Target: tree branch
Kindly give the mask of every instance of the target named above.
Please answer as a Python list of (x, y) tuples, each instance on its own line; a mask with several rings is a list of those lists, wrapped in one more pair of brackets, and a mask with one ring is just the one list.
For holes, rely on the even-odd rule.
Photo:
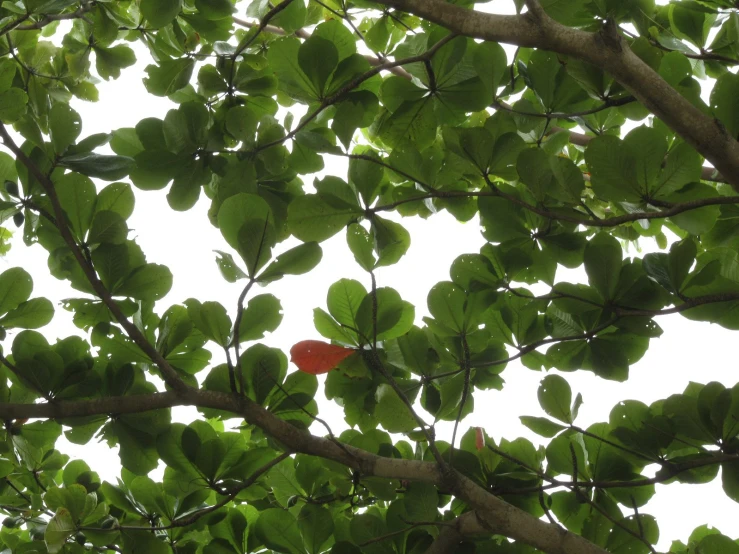
[(61, 419), (105, 415), (112, 416), (144, 412), (178, 406), (190, 405), (189, 401), (172, 391), (149, 394), (98, 398), (86, 400), (64, 401), (57, 401), (45, 403), (26, 404), (20, 403), (0, 403), (0, 419), (6, 420), (17, 419)]
[(421, 54), (399, 60), (386, 62), (375, 67), (356, 77), (342, 87), (333, 94), (323, 99), (319, 106), (313, 111), (305, 116), (295, 128), (283, 137), (258, 146), (248, 153), (255, 154), (274, 146), (280, 145), (287, 141), (292, 139), (304, 128), (327, 108), (340, 101), (350, 92), (362, 83), (384, 70), (413, 63), (422, 62), (433, 57), (437, 51), (454, 38), (455, 34), (449, 34), (437, 42), (426, 51)]
[(121, 413), (132, 413), (178, 405), (186, 405), (230, 411), (243, 417), (250, 424), (255, 425), (286, 446), (288, 450), (331, 460), (360, 471), (363, 476), (372, 476), (389, 479), (402, 479), (425, 482), (445, 487), (470, 505), (476, 512), (484, 532), (501, 534), (552, 554), (606, 554), (604, 550), (579, 536), (542, 521), (496, 497), (466, 477), (452, 470), (442, 472), (436, 463), (413, 460), (387, 458), (347, 445), (340, 446), (328, 439), (314, 436), (277, 417), (248, 398), (212, 391), (188, 389), (180, 395), (171, 392), (148, 395), (108, 398), (89, 401), (61, 402), (54, 404), (0, 404), (0, 418), (11, 419), (22, 417), (58, 418), (107, 413), (114, 407)]
[[(411, 80), (411, 75), (401, 67), (389, 67), (385, 70), (396, 75)], [(288, 34), (281, 28), (271, 25), (265, 25), (262, 31), (281, 36), (287, 36)], [(259, 26), (259, 23), (254, 22), (237, 18), (234, 18), (234, 22), (243, 27), (252, 28)], [(386, 63), (386, 60), (374, 56), (364, 55), (365, 59), (373, 66), (381, 65)], [(307, 39), (311, 36), (309, 32), (303, 29), (299, 29), (292, 34), (295, 36), (302, 39)]]
[(54, 185), (49, 176), (43, 173), (12, 139), (4, 125), (0, 124), (0, 138), (16, 157), (28, 170), (39, 183), (47, 195), (52, 206), (58, 230), (65, 243), (72, 253), (88, 281), (97, 295), (105, 304), (118, 322), (124, 329), (137, 346), (142, 349), (159, 368), (163, 378), (168, 385), (178, 392), (183, 392), (188, 389), (187, 385), (182, 381), (176, 371), (147, 339), (143, 333), (127, 318), (97, 275), (94, 268), (87, 260), (72, 234), (67, 224), (66, 215), (57, 196)]
[[(219, 501), (211, 505), (196, 511), (186, 516), (173, 520), (170, 524), (158, 527), (146, 526), (131, 526), (121, 525), (115, 526), (107, 530), (132, 531), (130, 530), (159, 531), (163, 531), (178, 528), (187, 527), (193, 524), (202, 517), (219, 509), (235, 499), (238, 494), (255, 483), (267, 472), (285, 459), (289, 457), (289, 453), (282, 453), (254, 471), (249, 477), (235, 487)], [(96, 527), (83, 526), (78, 529), (85, 531), (89, 530), (96, 531), (107, 531)]]
[[(45, 14), (41, 19), (29, 24), (15, 26), (14, 29), (18, 31), (35, 30), (41, 29), (46, 26), (56, 21), (71, 20), (84, 18), (85, 14), (93, 9), (95, 2), (90, 1), (81, 3), (79, 8), (72, 12), (59, 14)], [(8, 32), (4, 29), (0, 32), (0, 36)], [(13, 30), (12, 28), (7, 30)]]
[(607, 22), (599, 33), (591, 33), (566, 27), (556, 22), (544, 13), (513, 15), (495, 15), (470, 10), (439, 0), (374, 0), (379, 4), (409, 12), (445, 27), (457, 34), (480, 39), (542, 49), (568, 55), (600, 67), (606, 71), (655, 115), (661, 119), (707, 159), (735, 188), (739, 189), (739, 143), (729, 135), (720, 123), (703, 113), (675, 90), (633, 52), (619, 34), (614, 22)]
[(81, 3), (79, 8), (73, 12), (61, 14), (46, 14), (41, 19), (29, 24), (23, 25), (23, 23), (29, 20), (35, 14), (27, 13), (15, 20), (8, 23), (0, 29), (0, 38), (11, 31), (16, 30), (21, 31), (41, 29), (54, 21), (69, 20), (83, 18), (86, 13), (92, 10), (94, 6), (94, 2), (90, 1)]

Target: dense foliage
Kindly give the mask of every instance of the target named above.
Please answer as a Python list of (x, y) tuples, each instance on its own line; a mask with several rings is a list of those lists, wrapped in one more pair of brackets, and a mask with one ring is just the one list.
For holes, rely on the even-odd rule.
[[(684, 0), (656, 6), (654, 0), (514, 0), (517, 15), (499, 16), (476, 12), (474, 0), (13, 0), (0, 4), (1, 219), (21, 228), (26, 246), (48, 252), (48, 269), (72, 297), (63, 304), (83, 333), (50, 343), (39, 330), (54, 318), (54, 305), (33, 291), (32, 275), (19, 266), (0, 273), (0, 412), (5, 426), (0, 441), (0, 553), (224, 554), (253, 552), (359, 554), (655, 552), (659, 522), (644, 509), (659, 484), (721, 482), (725, 495), (739, 503), (739, 386), (695, 382), (651, 405), (626, 400), (613, 408), (609, 420), (583, 428), (576, 422), (582, 397), (568, 385), (567, 372), (590, 371), (603, 379), (622, 381), (662, 331), (654, 317), (670, 314), (739, 330), (739, 75), (739, 8), (734, 0)], [(227, 307), (204, 297), (169, 306), (165, 298), (176, 276), (140, 249), (127, 224), (136, 201), (161, 188), (177, 212), (207, 202), (209, 220), (192, 224), (217, 226), (230, 248), (215, 259), (226, 281), (243, 283), (243, 293)], [(460, 251), (445, 280), (428, 291), (428, 314), (422, 320), (377, 269), (397, 263), (411, 246), (403, 217), (431, 217), (444, 209), (460, 221), (479, 221), (486, 243), (479, 252)], [(259, 342), (282, 321), (282, 307), (268, 283), (308, 272), (322, 260), (321, 242), (343, 234), (365, 280), (338, 279), (315, 307), (315, 328), (329, 343), (295, 341), (292, 367), (286, 353)], [(132, 42), (142, 42), (151, 57), (143, 83), (150, 94), (172, 100), (172, 110), (109, 133), (82, 137), (82, 121), (69, 100), (98, 101), (98, 81), (116, 79), (136, 61)], [(542, 413), (520, 415), (544, 446), (514, 436), (497, 442), (464, 422), (478, 390), (505, 389), (501, 374), (512, 359), (543, 373), (538, 392)], [(116, 446), (122, 465), (118, 482), (102, 482), (93, 467), (54, 448), (62, 433), (71, 443)], [(739, 553), (735, 539), (703, 526), (669, 552), (723, 554)], [(335, 436), (314, 399), (320, 383), (327, 398), (342, 406), (350, 430)], [(662, 252), (626, 257), (622, 246), (644, 238), (655, 239)], [(187, 425), (171, 422), (171, 407), (196, 406), (203, 417)], [(348, 174), (313, 179), (333, 157), (348, 159)], [(584, 268), (588, 285), (563, 282), (556, 274), (559, 268)], [(438, 421), (455, 422), (450, 436), (434, 431)], [(162, 480), (148, 475), (162, 463)]]

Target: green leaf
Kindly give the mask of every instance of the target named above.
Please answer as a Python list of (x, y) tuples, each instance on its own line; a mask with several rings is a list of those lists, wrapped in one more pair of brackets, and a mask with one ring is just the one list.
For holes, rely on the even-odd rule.
[(391, 288), (384, 287), (376, 289), (375, 301), (372, 293), (365, 295), (356, 313), (356, 327), (367, 339), (372, 340), (376, 335), (377, 340), (387, 340), (404, 335), (413, 326), (415, 311), (412, 305), (402, 300), (398, 292)]
[(268, 262), (271, 257), (271, 251), (276, 242), (274, 234), (274, 226), (270, 223), (269, 216), (264, 219), (247, 219), (239, 229), (236, 248), (244, 261), (246, 266), (248, 275), (255, 277), (258, 271)]
[(546, 418), (527, 416), (519, 416), (521, 423), (534, 432), (546, 438), (552, 438), (565, 429), (567, 428)]
[(357, 314), (364, 298), (367, 296), (367, 291), (361, 283), (355, 280), (345, 279), (341, 279), (329, 287), (327, 298), (327, 305), (329, 313), (341, 324), (347, 325), (356, 328), (357, 324)]
[(135, 156), (144, 150), (144, 148), (137, 134), (136, 129), (132, 128), (122, 128), (112, 132), (112, 137), (110, 143), (111, 148), (116, 154), (133, 158)]
[(453, 283), (449, 282), (441, 282), (436, 285), (430, 290), (427, 300), (429, 311), (434, 318), (444, 325), (459, 333), (464, 333), (466, 329), (464, 313), (464, 309), (466, 298), (465, 292)]
[(336, 67), (339, 61), (337, 49), (331, 41), (314, 34), (300, 45), (298, 52), (298, 63), (303, 72), (310, 82), (312, 86), (312, 91), (316, 99), (323, 98), (325, 87), (329, 77)]
[(362, 212), (358, 207), (343, 203), (331, 203), (318, 195), (309, 194), (297, 198), (291, 202), (288, 208), (288, 223), (290, 230), (295, 237), (305, 242), (322, 242), (334, 235), (359, 216)]
[(685, 39), (691, 42), (700, 49), (704, 46), (712, 19), (706, 27), (706, 19), (707, 15), (704, 11), (693, 9), (689, 6), (671, 5), (668, 10), (671, 29), (677, 37)]
[(234, 11), (234, 5), (228, 0), (195, 0), (195, 6), (202, 15), (208, 19), (213, 20), (223, 19), (229, 17)]
[(126, 45), (117, 45), (109, 48), (99, 47), (94, 47), (97, 73), (104, 79), (108, 80), (111, 78), (116, 79), (120, 77), (121, 73), (121, 69), (132, 66), (136, 63), (136, 57), (134, 51)]
[(255, 113), (247, 106), (236, 106), (228, 110), (225, 123), (227, 131), (235, 138), (241, 141), (250, 142), (254, 142), (259, 119)]
[(290, 554), (304, 554), (303, 542), (300, 535), (295, 517), (288, 511), (277, 508), (270, 508), (260, 512), (259, 517), (256, 522), (254, 530), (257, 536), (267, 548)]
[(572, 399), (570, 386), (564, 378), (558, 375), (549, 375), (542, 380), (538, 389), (538, 397), (540, 405), (545, 412), (556, 419), (568, 424), (572, 423), (573, 418), (570, 409)]
[(0, 326), (7, 328), (37, 329), (46, 325), (52, 320), (54, 313), (54, 308), (51, 302), (45, 298), (37, 298), (23, 302), (0, 319)]
[(44, 500), (49, 508), (53, 510), (58, 510), (61, 508), (67, 509), (73, 520), (77, 520), (83, 516), (88, 502), (88, 493), (82, 485), (74, 484), (60, 488), (56, 487), (48, 489), (44, 496)]
[(23, 302), (27, 301), (33, 289), (33, 282), (31, 276), (24, 269), (16, 267), (7, 270), (0, 274), (0, 314), (5, 314), (16, 308)]
[(291, 249), (276, 257), (273, 262), (262, 271), (257, 279), (261, 283), (267, 283), (281, 279), (285, 275), (299, 275), (307, 273), (317, 266), (322, 257), (322, 248), (315, 242), (308, 242)]
[[(190, 57), (178, 58), (180, 59), (163, 60), (157, 65), (150, 65), (144, 68), (149, 77), (144, 79), (144, 83), (148, 91), (153, 95), (162, 97), (170, 95), (180, 90), (189, 84), (195, 65), (195, 59)], [(176, 1), (179, 5), (179, 0), (166, 0), (169, 2)], [(156, 3), (159, 0), (150, 0), (148, 1)]]
[(135, 203), (135, 198), (131, 186), (126, 183), (111, 183), (98, 192), (95, 208), (96, 212), (106, 210), (114, 212), (120, 215), (124, 220), (129, 218), (133, 211)]
[(439, 495), (436, 488), (428, 483), (414, 482), (409, 484), (404, 496), (403, 500), (409, 520), (416, 521), (436, 521), (438, 514)]
[(735, 462), (721, 464), (722, 485), (723, 489), (727, 496), (736, 502), (739, 502), (739, 463)]
[(188, 315), (197, 329), (201, 331), (207, 338), (215, 342), (220, 346), (225, 347), (229, 345), (232, 325), (231, 321), (224, 307), (219, 302), (207, 302), (201, 303), (197, 300), (192, 298), (185, 301)]
[(500, 44), (493, 42), (484, 42), (475, 49), (473, 64), (478, 75), (490, 93), (491, 97), (494, 96), (507, 70), (507, 59), (506, 54), (503, 48)]
[(58, 162), (60, 166), (68, 168), (81, 174), (102, 179), (108, 181), (114, 181), (122, 178), (128, 175), (135, 167), (136, 163), (132, 158), (121, 156), (104, 155), (87, 152), (64, 156)]
[(27, 94), (23, 90), (13, 87), (1, 93), (0, 94), (0, 120), (4, 123), (13, 123), (19, 120), (26, 112), (26, 107), (29, 99)]
[[(708, 206), (686, 211), (669, 218), (674, 224), (694, 235), (706, 235), (716, 224), (721, 212), (719, 206)], [(700, 183), (691, 183), (669, 196), (669, 201), (677, 203), (681, 203), (718, 197), (718, 193), (714, 187)]]
[[(298, 101), (308, 103), (317, 99), (313, 83), (300, 66), (298, 59), (301, 44), (299, 40), (293, 37), (287, 37), (275, 41), (271, 44), (267, 54), (267, 59), (269, 66), (274, 72), (278, 80), (280, 89)], [(302, 0), (294, 0), (291, 4), (302, 4)]]
[(433, 103), (429, 97), (420, 100), (405, 102), (381, 123), (378, 134), (381, 140), (393, 148), (407, 141), (413, 143), (419, 150), (423, 150), (429, 146), (435, 141), (437, 132), (437, 119)]
[(353, 150), (352, 156), (349, 161), (348, 177), (350, 182), (354, 185), (360, 194), (366, 206), (370, 206), (377, 196), (379, 187), (384, 177), (385, 170), (384, 166), (370, 160), (376, 160), (380, 163), (380, 158), (374, 150), (368, 147), (360, 146)]
[(622, 148), (621, 142), (618, 138), (611, 136), (600, 136), (589, 142), (585, 152), (585, 160), (590, 170), (593, 189), (598, 197), (613, 201), (639, 202), (642, 200), (640, 192), (633, 183), (633, 164), (628, 155)]
[[(349, 523), (349, 529), (352, 541), (356, 544), (362, 544), (376, 538), (387, 534), (387, 527), (384, 520), (375, 513), (365, 512), (365, 513), (354, 516)], [(378, 545), (370, 545), (358, 551), (374, 554), (388, 554), (394, 552), (393, 545), (383, 542)], [(354, 554), (356, 551), (349, 549), (343, 549), (331, 554)]]
[(125, 551), (135, 554), (143, 553), (150, 554), (171, 554), (171, 548), (163, 541), (157, 538), (156, 534), (146, 531), (141, 531), (133, 530), (122, 534), (124, 547)]
[(294, 0), (273, 19), (273, 23), (287, 32), (291, 33), (303, 27), (306, 23), (307, 11), (304, 0)]
[(374, 246), (371, 235), (358, 223), (353, 223), (347, 226), (347, 243), (358, 264), (366, 271), (371, 271), (375, 266), (376, 261), (373, 252)]
[(78, 238), (84, 238), (91, 224), (96, 205), (96, 189), (94, 183), (88, 178), (76, 173), (67, 173), (56, 180), (54, 184), (60, 204), (66, 213), (72, 228)]
[(653, 516), (646, 514), (639, 514), (621, 519), (618, 526), (614, 526), (606, 544), (606, 549), (610, 552), (617, 554), (638, 553), (647, 553), (651, 550), (643, 543), (656, 544), (659, 538), (659, 529), (656, 521)]
[(595, 235), (588, 243), (585, 249), (584, 259), (585, 269), (590, 283), (601, 295), (605, 299), (612, 299), (618, 284), (622, 262), (622, 249), (617, 239), (606, 233), (601, 232)]
[(381, 425), (390, 433), (401, 433), (408, 432), (416, 428), (418, 425), (410, 410), (400, 398), (390, 385), (386, 384), (382, 384), (377, 387), (375, 395), (377, 403), (376, 412), (376, 416)]
[(243, 312), (239, 327), (239, 341), (242, 342), (262, 339), (267, 332), (271, 332), (275, 331), (282, 321), (283, 316), (281, 303), (273, 294), (263, 294), (256, 296), (249, 300), (246, 307)]
[(247, 278), (247, 275), (238, 267), (231, 254), (220, 251), (216, 251), (217, 255), (216, 262), (222, 275), (227, 282), (233, 283), (241, 279)]
[(118, 244), (125, 242), (128, 232), (128, 228), (125, 221), (120, 214), (114, 211), (106, 210), (95, 212), (92, 222), (87, 241), (90, 245), (103, 243)]
[(4, 58), (0, 64), (0, 92), (3, 92), (7, 90), (11, 87), (13, 80), (16, 74), (16, 64), (9, 58)]
[(552, 108), (554, 101), (554, 97), (557, 85), (557, 75), (560, 69), (559, 59), (558, 61), (556, 54), (540, 50), (535, 50), (532, 55), (526, 67), (526, 73), (529, 79), (531, 88), (535, 91), (540, 98), (545, 108)]
[(694, 262), (697, 250), (694, 240), (686, 239), (671, 246), (669, 254), (655, 253), (646, 254), (643, 259), (643, 268), (650, 277), (669, 291), (676, 294), (680, 292)]
[(270, 207), (264, 199), (257, 195), (241, 193), (227, 198), (223, 203), (218, 213), (218, 225), (226, 241), (242, 255), (247, 267), (247, 274), (252, 276), (268, 261), (271, 254), (271, 248), (275, 245), (273, 218)]
[(76, 530), (76, 526), (68, 509), (64, 508), (59, 508), (47, 525), (44, 534), (44, 540), (49, 553), (54, 554), (61, 552), (67, 540)]
[(735, 100), (739, 94), (739, 76), (731, 72), (727, 72), (718, 78), (711, 92), (710, 99), (710, 105), (713, 112), (714, 116), (718, 118), (725, 127), (730, 135), (736, 139), (739, 137), (739, 106), (736, 104)]
[(60, 102), (53, 104), (49, 113), (49, 133), (54, 151), (58, 154), (63, 154), (66, 149), (76, 141), (80, 134), (82, 126), (80, 115), (67, 104)]
[(151, 27), (156, 29), (171, 24), (180, 11), (181, 7), (181, 0), (141, 0), (139, 7), (141, 13)]
[(123, 282), (116, 292), (117, 295), (128, 296), (141, 300), (153, 301), (163, 298), (171, 289), (173, 278), (171, 271), (165, 266), (157, 264), (146, 264), (135, 269)]
[(314, 312), (313, 322), (316, 329), (323, 337), (346, 345), (357, 346), (359, 341), (356, 333), (338, 323), (337, 321), (322, 309), (316, 308)]
[(717, 532), (717, 534), (710, 534), (701, 539), (696, 551), (701, 553), (699, 554), (739, 554), (739, 544), (735, 541)]
[(305, 546), (309, 554), (318, 554), (322, 551), (321, 546), (327, 541), (334, 531), (334, 524), (332, 516), (328, 509), (321, 506), (310, 504), (305, 504), (298, 515), (298, 526)]
[(399, 224), (375, 215), (371, 221), (375, 242), (377, 257), (376, 267), (392, 265), (398, 262), (402, 256), (406, 253), (410, 245), (411, 238), (407, 230)]

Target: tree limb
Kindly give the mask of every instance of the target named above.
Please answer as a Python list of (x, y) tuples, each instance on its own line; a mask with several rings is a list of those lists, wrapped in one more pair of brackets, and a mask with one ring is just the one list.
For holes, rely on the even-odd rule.
[(112, 412), (110, 407), (115, 407), (119, 413), (132, 413), (178, 405), (186, 405), (224, 410), (243, 416), (248, 423), (256, 426), (287, 446), (288, 450), (331, 460), (360, 471), (365, 476), (426, 482), (447, 488), (473, 508), (479, 516), (481, 532), (501, 534), (552, 554), (605, 554), (605, 550), (575, 534), (563, 531), (559, 528), (543, 521), (491, 494), (468, 478), (451, 469), (442, 473), (436, 463), (413, 460), (387, 458), (347, 445), (340, 446), (329, 439), (315, 436), (284, 421), (250, 399), (225, 393), (187, 388), (183, 393), (167, 392), (141, 396), (119, 397), (49, 404), (0, 404), (0, 418), (13, 419), (20, 417), (61, 418)]
[(445, 27), (455, 33), (474, 38), (547, 50), (571, 56), (602, 68), (607, 72), (655, 115), (661, 119), (707, 159), (733, 186), (739, 190), (739, 142), (729, 135), (718, 121), (706, 115), (681, 95), (635, 54), (619, 34), (614, 22), (607, 22), (600, 32), (592, 33), (570, 28), (556, 22), (542, 11), (529, 12), (519, 15), (495, 15), (470, 10), (439, 0), (374, 0), (379, 4), (409, 12)]

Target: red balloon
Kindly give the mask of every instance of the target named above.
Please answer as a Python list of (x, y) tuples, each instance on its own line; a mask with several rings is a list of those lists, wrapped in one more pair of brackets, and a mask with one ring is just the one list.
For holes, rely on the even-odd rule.
[(325, 373), (336, 367), (340, 362), (356, 352), (356, 350), (314, 340), (307, 340), (296, 343), (290, 350), (291, 357), (291, 361), (297, 366), (300, 371), (315, 375)]

